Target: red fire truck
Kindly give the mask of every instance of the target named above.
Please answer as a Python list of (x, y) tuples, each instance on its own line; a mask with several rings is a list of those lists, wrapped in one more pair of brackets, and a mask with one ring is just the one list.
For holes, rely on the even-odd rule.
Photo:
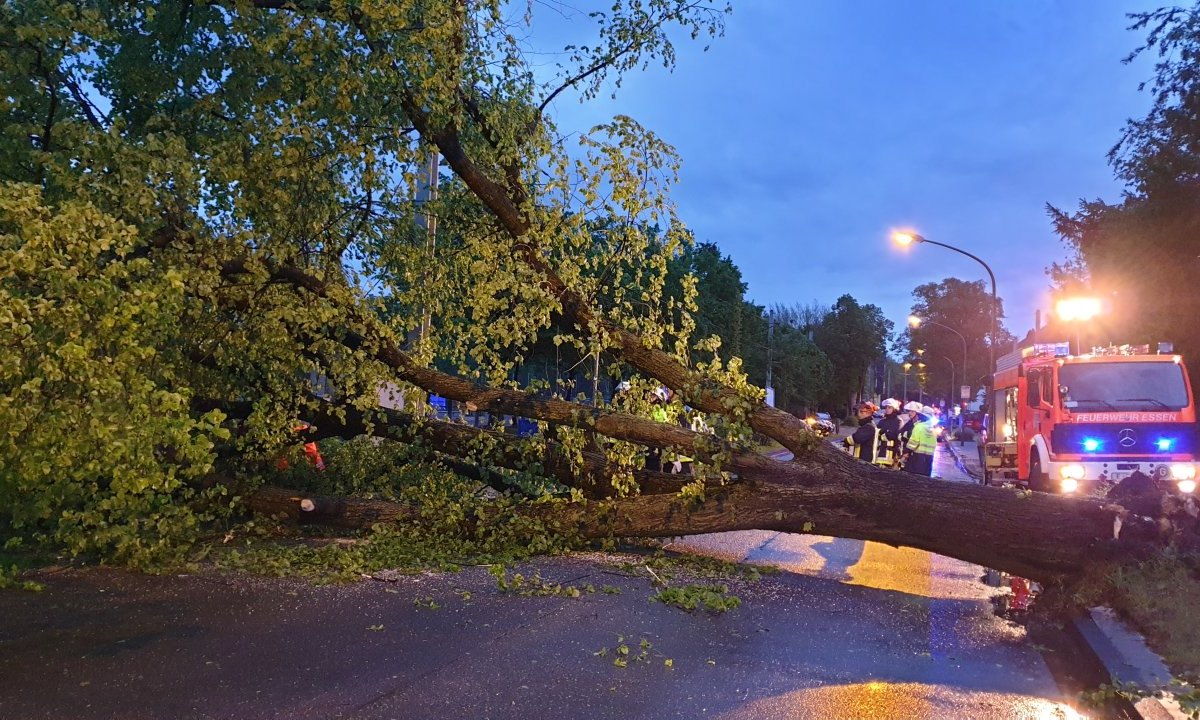
[(1119, 481), (1138, 471), (1162, 483), (1173, 483), (1179, 492), (1194, 493), (1197, 481), (1197, 435), (1196, 412), (1187, 370), (1168, 344), (1161, 344), (1159, 354), (1151, 354), (1148, 345), (1096, 348), (1086, 355), (1070, 355), (1068, 343), (1045, 343), (1020, 349), (998, 359), (991, 404), (993, 434), (985, 448), (985, 471), (988, 484), (1014, 482), (1041, 491), (1071, 493), (1091, 490), (1099, 483)]

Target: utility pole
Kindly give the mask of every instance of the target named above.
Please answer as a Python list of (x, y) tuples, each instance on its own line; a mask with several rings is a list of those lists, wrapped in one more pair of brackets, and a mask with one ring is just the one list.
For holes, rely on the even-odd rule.
[[(416, 199), (419, 210), (416, 219), (418, 226), (424, 229), (427, 235), (427, 246), (430, 262), (433, 263), (436, 246), (437, 217), (428, 209), (431, 203), (436, 202), (438, 194), (439, 161), (440, 157), (438, 151), (431, 148), (428, 153), (423, 170), (423, 180), (418, 190)], [(419, 336), (422, 341), (426, 338), (431, 320), (430, 310), (426, 308), (423, 313)]]
[[(415, 220), (418, 227), (426, 231), (427, 239), (427, 246), (430, 263), (433, 263), (436, 246), (436, 218), (429, 205), (437, 200), (439, 165), (439, 152), (431, 147), (428, 152), (420, 178), (416, 196), (417, 211)], [(424, 343), (429, 333), (431, 322), (431, 310), (427, 307), (421, 310), (421, 320), (416, 332), (408, 335), (409, 344), (419, 346)], [(430, 394), (425, 392), (425, 406), (429, 408)]]
[(770, 406), (774, 407), (774, 393), (772, 373), (773, 367), (773, 337), (774, 315), (773, 309), (768, 309), (768, 331), (766, 381), (765, 385), (766, 395), (766, 403)]

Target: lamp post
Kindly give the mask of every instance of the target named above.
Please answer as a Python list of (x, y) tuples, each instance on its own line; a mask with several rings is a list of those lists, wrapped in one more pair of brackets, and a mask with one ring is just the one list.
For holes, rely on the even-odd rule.
[[(995, 276), (989, 265), (974, 254), (948, 244), (930, 240), (914, 232), (897, 231), (893, 233), (892, 238), (896, 243), (903, 247), (907, 247), (917, 243), (927, 243), (948, 249), (966, 256), (974, 260), (984, 267), (990, 280), (991, 286), (991, 328), (988, 346), (989, 352), (988, 383), (987, 381), (989, 404), (991, 400), (991, 393), (994, 382), (995, 364), (995, 352), (998, 305)], [(989, 437), (993, 437), (993, 428), (987, 428)], [(995, 424), (990, 412), (987, 416), (993, 421), (988, 424)]]
[(948, 399), (948, 405), (954, 404), (954, 399), (953, 395), (954, 383), (956, 376), (956, 370), (954, 362), (949, 356), (941, 356), (947, 360), (951, 368), (951, 393)]
[(902, 365), (904, 372), (904, 384), (903, 382), (904, 391), (903, 389), (904, 403), (901, 405), (908, 403), (907, 390), (907, 384), (908, 374), (913, 365), (911, 362), (906, 362)]
[[(914, 315), (910, 315), (908, 319), (909, 326), (915, 329), (923, 323), (940, 327), (944, 329), (948, 330), (958, 336), (962, 344), (963, 352), (962, 374), (964, 385), (966, 381), (967, 363), (967, 344), (964, 336), (958, 331), (946, 325)], [(953, 382), (952, 384), (952, 392), (950, 398), (951, 401), (957, 403), (957, 400), (955, 396)]]

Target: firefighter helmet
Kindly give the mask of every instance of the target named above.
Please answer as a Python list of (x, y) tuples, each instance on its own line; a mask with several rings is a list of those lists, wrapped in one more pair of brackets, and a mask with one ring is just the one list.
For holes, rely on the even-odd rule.
[(910, 401), (903, 406), (905, 411), (921, 413), (923, 408), (922, 404), (916, 401)]

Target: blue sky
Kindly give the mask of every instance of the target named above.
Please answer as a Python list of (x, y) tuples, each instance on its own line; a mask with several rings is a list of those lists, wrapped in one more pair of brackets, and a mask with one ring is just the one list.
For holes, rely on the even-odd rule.
[[(1007, 311), (1006, 326), (1020, 336), (1033, 325), (1034, 309), (1051, 307), (1044, 268), (1067, 253), (1047, 221), (1045, 203), (1072, 209), (1081, 198), (1117, 199), (1121, 193), (1104, 158), (1127, 118), (1143, 116), (1151, 99), (1136, 86), (1153, 72), (1147, 57), (1127, 66), (1120, 62), (1143, 38), (1127, 30), (1126, 12), (1155, 8), (1159, 3), (1127, 0), (1024, 0), (1020, 3), (977, 0), (759, 0), (736, 3), (725, 32), (705, 54), (702, 42), (680, 41), (674, 73), (656, 67), (627, 76), (614, 101), (606, 95), (585, 105), (559, 98), (552, 107), (562, 130), (582, 130), (617, 113), (631, 115), (674, 145), (684, 160), (675, 197), (681, 216), (699, 240), (715, 242), (742, 269), (750, 298), (761, 304), (830, 303), (844, 292), (877, 305), (901, 328), (917, 285), (946, 278), (986, 279), (982, 266), (953, 252), (928, 245), (900, 252), (886, 241), (892, 227), (910, 226), (930, 238), (974, 252), (993, 268)], [(536, 4), (534, 34), (542, 18), (583, 37), (588, 19), (569, 4)]]

